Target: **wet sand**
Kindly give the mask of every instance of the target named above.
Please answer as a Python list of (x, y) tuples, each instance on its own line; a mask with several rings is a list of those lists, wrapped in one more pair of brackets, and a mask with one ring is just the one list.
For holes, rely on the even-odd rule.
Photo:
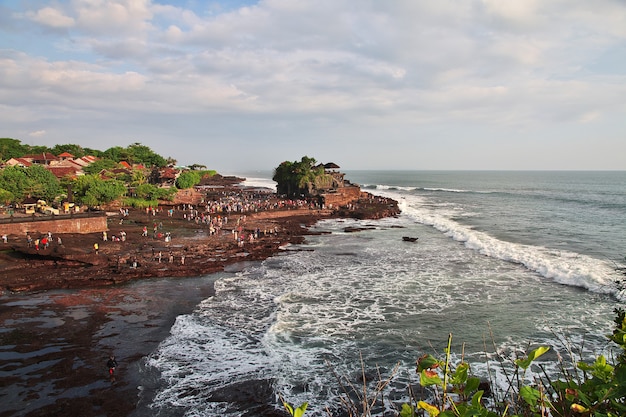
[[(191, 312), (198, 303), (213, 294), (213, 282), (220, 274), (196, 278), (143, 280), (122, 286), (71, 290), (54, 290), (42, 292), (7, 295), (0, 297), (0, 321), (2, 325), (0, 337), (0, 416), (127, 416), (135, 410), (143, 395), (140, 378), (142, 358), (150, 354), (167, 335), (176, 317)], [(115, 356), (119, 364), (113, 381), (109, 376), (106, 362), (110, 354)]]

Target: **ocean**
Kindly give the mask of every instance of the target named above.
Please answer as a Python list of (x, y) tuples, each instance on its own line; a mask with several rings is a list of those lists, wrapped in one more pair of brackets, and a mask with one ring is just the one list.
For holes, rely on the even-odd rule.
[[(511, 359), (538, 345), (547, 345), (564, 357), (570, 349), (585, 357), (611, 353), (606, 336), (612, 331), (613, 309), (624, 305), (626, 294), (615, 282), (620, 278), (614, 267), (623, 265), (626, 252), (626, 172), (572, 172), (346, 171), (346, 178), (373, 194), (396, 198), (403, 212), (398, 217), (379, 220), (324, 220), (312, 228), (321, 234), (307, 236), (306, 243), (264, 261), (219, 274), (215, 279), (215, 295), (201, 301), (191, 314), (178, 315), (168, 337), (142, 363), (143, 396), (135, 416), (238, 416), (243, 413), (227, 402), (208, 402), (214, 392), (251, 381), (270, 384), (275, 394), (295, 405), (308, 401), (307, 416), (327, 416), (325, 409), (338, 410), (342, 384), (360, 386), (360, 374), (394, 376), (385, 392), (387, 409), (407, 401), (407, 385), (416, 385), (415, 361), (426, 352), (442, 358), (450, 333), (454, 361), (464, 356), (475, 374), (505, 384), (496, 366), (494, 352)], [(245, 173), (249, 185), (272, 186), (271, 172)], [(548, 372), (555, 356), (546, 355)], [(404, 242), (403, 236), (419, 238), (416, 242)], [(352, 227), (362, 228), (360, 232), (347, 232)]]

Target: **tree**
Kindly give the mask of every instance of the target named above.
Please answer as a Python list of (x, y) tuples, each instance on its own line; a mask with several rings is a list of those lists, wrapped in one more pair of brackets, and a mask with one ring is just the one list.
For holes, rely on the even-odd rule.
[(206, 170), (207, 167), (205, 165), (199, 164), (193, 164), (188, 166), (188, 168), (191, 170)]
[(0, 138), (0, 160), (5, 161), (14, 158), (20, 157), (28, 153), (29, 149), (28, 146), (22, 144), (20, 140), (9, 138)]
[(50, 149), (51, 153), (57, 156), (65, 152), (72, 154), (76, 158), (80, 158), (88, 154), (86, 152), (80, 145), (72, 144), (67, 144), (61, 145), (57, 144)]
[(15, 166), (9, 166), (0, 172), (0, 189), (6, 190), (8, 192), (13, 196), (14, 201), (20, 202), (25, 196), (30, 185), (29, 179), (26, 173), (26, 168)]
[(0, 188), (0, 203), (5, 204), (10, 204), (13, 200), (14, 202), (14, 197), (12, 193), (6, 190)]
[(109, 148), (102, 153), (102, 157), (114, 161), (116, 164), (122, 161), (126, 161), (130, 164), (134, 163), (128, 150), (124, 148), (119, 146)]
[(118, 166), (118, 162), (108, 158), (102, 158), (84, 167), (83, 170), (86, 174), (96, 174), (104, 170), (112, 170)]
[(201, 174), (197, 171), (185, 171), (179, 175), (179, 176), (176, 180), (176, 187), (179, 189), (187, 189), (192, 187), (200, 182), (201, 178)]
[(128, 151), (132, 156), (134, 163), (140, 163), (147, 167), (151, 167), (155, 166), (159, 167), (163, 167), (167, 165), (166, 159), (159, 155), (154, 152), (148, 147), (139, 143), (134, 143), (128, 146)]
[(272, 179), (277, 182), (277, 190), (279, 194), (285, 194), (292, 197), (296, 197), (302, 194), (309, 195), (311, 192), (318, 177), (325, 175), (323, 166), (316, 167), (316, 160), (305, 155), (301, 160), (292, 162), (286, 161), (282, 163), (276, 168)]
[(116, 200), (126, 193), (126, 187), (124, 183), (114, 179), (104, 180), (96, 175), (84, 175), (76, 179), (72, 184), (73, 194), (76, 202), (92, 206), (96, 206)]
[(61, 192), (60, 182), (51, 172), (41, 165), (33, 165), (27, 168), (14, 166), (7, 167), (0, 172), (0, 189), (4, 190), (12, 195), (12, 199), (17, 202), (28, 196), (45, 199), (47, 201), (53, 201)]
[(42, 165), (34, 164), (27, 168), (26, 171), (28, 187), (28, 191), (31, 196), (35, 196), (43, 199), (49, 202), (53, 201), (61, 192), (60, 182), (51, 172)]

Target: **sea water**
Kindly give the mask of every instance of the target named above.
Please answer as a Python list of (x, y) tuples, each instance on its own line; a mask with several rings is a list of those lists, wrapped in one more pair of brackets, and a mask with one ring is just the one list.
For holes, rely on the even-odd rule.
[[(570, 348), (584, 355), (611, 354), (606, 335), (612, 331), (613, 308), (625, 305), (626, 295), (615, 282), (621, 278), (614, 268), (623, 264), (626, 248), (626, 172), (491, 172), (347, 171), (346, 178), (374, 194), (396, 198), (403, 213), (398, 217), (379, 220), (324, 220), (313, 228), (323, 234), (308, 236), (300, 251), (289, 251), (236, 272), (224, 273), (215, 283), (216, 294), (200, 303), (192, 314), (179, 316), (166, 340), (145, 360), (145, 378), (152, 378), (152, 390), (137, 415), (180, 416), (237, 416), (243, 414), (229, 403), (208, 401), (214, 391), (248, 381), (268, 381), (276, 394), (276, 406), (280, 408), (279, 395), (292, 404), (310, 403), (307, 416), (326, 416), (325, 407), (336, 411), (342, 385), (360, 387), (362, 373), (393, 378), (386, 393), (388, 409), (407, 401), (407, 385), (416, 383), (415, 360), (427, 352), (441, 358), (450, 334), (455, 360), (462, 354), (479, 376), (504, 383), (494, 364), (494, 353), (513, 360), (531, 347), (547, 345), (564, 357)], [(270, 172), (248, 177), (251, 185), (272, 185)], [(405, 242), (403, 236), (418, 237), (417, 243)], [(352, 227), (363, 228), (360, 232), (348, 232)]]

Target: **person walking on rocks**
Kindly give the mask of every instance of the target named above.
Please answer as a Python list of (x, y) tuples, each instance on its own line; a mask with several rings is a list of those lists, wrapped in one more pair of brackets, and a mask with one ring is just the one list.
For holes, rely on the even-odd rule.
[(110, 378), (112, 382), (115, 381), (115, 370), (118, 364), (114, 356), (112, 355), (108, 358), (107, 365)]
[(93, 244), (95, 254), (98, 255), (99, 251), (99, 246), (97, 242), (95, 244), (94, 242), (94, 246)]

